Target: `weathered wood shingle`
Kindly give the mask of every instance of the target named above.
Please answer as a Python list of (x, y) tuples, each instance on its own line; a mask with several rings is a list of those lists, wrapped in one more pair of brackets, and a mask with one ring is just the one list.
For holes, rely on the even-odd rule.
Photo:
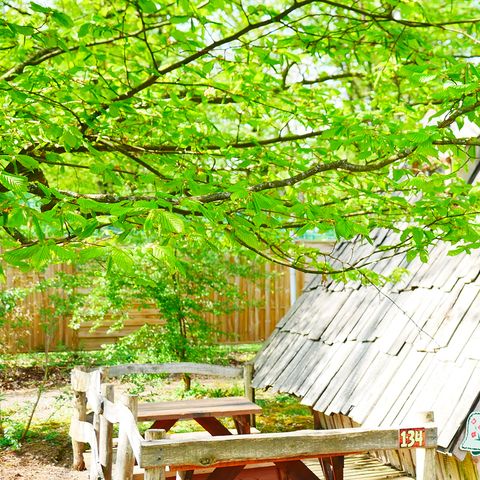
[[(432, 248), (428, 265), (416, 259), (409, 264), (404, 254), (393, 256), (388, 246), (396, 241), (396, 235), (378, 230), (373, 244), (342, 243), (332, 253), (338, 266), (353, 264), (360, 258), (371, 257), (375, 272), (388, 276), (396, 267), (407, 268), (410, 273), (400, 283), (379, 288), (372, 285), (361, 285), (359, 281), (343, 283), (314, 277), (296, 303), (282, 320), (256, 360), (255, 388), (270, 387), (277, 391), (292, 393), (302, 398), (302, 402), (324, 413), (348, 415), (355, 422), (367, 425), (385, 425), (403, 422), (418, 411), (433, 410), (439, 427), (440, 448), (462, 456), (456, 447), (468, 414), (480, 399), (480, 252), (449, 257), (447, 246), (442, 244)], [(378, 246), (386, 249), (378, 252)]]

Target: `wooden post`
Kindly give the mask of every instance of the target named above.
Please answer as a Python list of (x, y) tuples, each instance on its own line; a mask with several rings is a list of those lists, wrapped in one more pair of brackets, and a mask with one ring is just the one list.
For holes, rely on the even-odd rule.
[[(436, 480), (436, 448), (418, 448), (416, 451), (416, 480)], [(419, 415), (419, 419), (424, 423), (434, 423), (434, 413), (430, 411), (427, 412), (423, 412)]]
[[(153, 467), (145, 469), (144, 480), (165, 480), (165, 467), (161, 466), (162, 467)], [(158, 440), (165, 439), (167, 435), (165, 430), (161, 429), (150, 429), (145, 432), (145, 438), (147, 441), (154, 440)]]
[[(100, 440), (100, 421), (101, 423), (100, 416), (101, 416), (100, 412), (94, 412), (93, 419), (93, 424), (96, 435), (97, 440), (97, 444), (99, 444)], [(103, 393), (102, 386), (106, 379), (105, 371), (102, 369), (100, 369), (100, 392), (103, 396)]]
[[(252, 386), (252, 382), (254, 370), (254, 366), (253, 363), (245, 363), (243, 368), (244, 390), (245, 395), (251, 402), (255, 402), (255, 390)], [(256, 425), (255, 415), (251, 414), (250, 417), (250, 423), (252, 427), (255, 427)]]
[[(105, 480), (112, 480), (113, 445), (113, 424), (108, 421), (103, 415), (100, 415), (99, 440), (99, 455), (104, 475)], [(112, 402), (114, 401), (114, 386), (111, 384), (102, 384), (101, 388), (102, 390), (102, 396), (106, 399)]]
[[(81, 421), (86, 421), (87, 401), (86, 396), (86, 392), (74, 390), (73, 420), (74, 419)], [(77, 441), (72, 438), (73, 462), (72, 469), (79, 471), (86, 470), (84, 458), (85, 444)], [(74, 374), (75, 370), (85, 372), (86, 368), (82, 366), (74, 368), (72, 374)]]
[[(134, 456), (133, 451), (130, 445), (127, 432), (120, 427), (120, 429), (117, 449), (116, 470), (116, 480), (133, 480), (133, 472), (135, 459)], [(122, 398), (122, 403), (127, 406), (132, 413), (135, 419), (137, 418), (138, 406), (138, 396), (134, 395), (124, 395)]]

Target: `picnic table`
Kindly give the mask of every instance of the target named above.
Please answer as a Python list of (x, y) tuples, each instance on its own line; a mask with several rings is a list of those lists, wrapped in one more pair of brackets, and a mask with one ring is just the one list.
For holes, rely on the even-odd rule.
[(193, 419), (213, 436), (228, 435), (233, 433), (221, 423), (219, 418), (232, 417), (238, 434), (249, 434), (251, 430), (250, 416), (261, 412), (261, 407), (243, 397), (228, 397), (224, 398), (218, 398), (198, 399), (163, 402), (142, 403), (138, 405), (137, 421), (153, 421), (152, 429), (163, 429), (168, 432), (179, 420)]

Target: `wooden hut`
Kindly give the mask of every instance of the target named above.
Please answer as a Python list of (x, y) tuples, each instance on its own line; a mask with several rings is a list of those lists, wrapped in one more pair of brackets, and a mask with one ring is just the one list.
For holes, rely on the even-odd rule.
[[(474, 456), (459, 449), (465, 433), (465, 426), (469, 413), (480, 408), (480, 251), (449, 257), (447, 245), (439, 244), (430, 251), (430, 263), (424, 264), (417, 259), (408, 264), (405, 255), (392, 256), (392, 251), (378, 249), (395, 243), (394, 235), (385, 231), (378, 231), (373, 245), (350, 242), (337, 245), (331, 255), (350, 264), (361, 258), (371, 258), (374, 272), (388, 274), (398, 267), (408, 269), (410, 273), (399, 283), (381, 288), (356, 282), (341, 283), (318, 277), (313, 278), (295, 304), (280, 322), (256, 359), (254, 386), (294, 394), (313, 409), (318, 428), (329, 428), (404, 424), (419, 411), (433, 411), (439, 430), (439, 444), (437, 456), (437, 479), (467, 480), (480, 478)], [(382, 455), (385, 461), (411, 474), (414, 470), (414, 456), (399, 451)]]

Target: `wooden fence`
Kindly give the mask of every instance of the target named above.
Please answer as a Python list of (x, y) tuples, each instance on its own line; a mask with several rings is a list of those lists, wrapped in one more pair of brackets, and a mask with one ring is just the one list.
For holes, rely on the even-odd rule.
[[(107, 322), (96, 328), (93, 322), (84, 322), (76, 331), (69, 327), (69, 318), (61, 318), (48, 328), (49, 335), (46, 335), (49, 309), (53, 308), (49, 303), (48, 292), (37, 292), (30, 295), (21, 307), (11, 315), (14, 321), (0, 327), (0, 353), (5, 351), (16, 352), (36, 351), (44, 349), (48, 337), (51, 351), (58, 348), (90, 350), (98, 349), (103, 344), (113, 343), (119, 338), (131, 333), (145, 324), (162, 324), (158, 312), (155, 308), (145, 308), (139, 309), (137, 305), (132, 305), (128, 313), (128, 317), (121, 329), (111, 330), (111, 322)], [(208, 315), (206, 319), (220, 331), (228, 333), (217, 340), (226, 343), (237, 343), (262, 341), (268, 337), (277, 323), (290, 307), (292, 295), (290, 284), (295, 284), (295, 297), (300, 294), (305, 282), (305, 276), (299, 272), (295, 272), (294, 279), (289, 269), (266, 263), (264, 267), (266, 274), (265, 278), (255, 283), (241, 278), (234, 279), (241, 291), (246, 294), (248, 307), (228, 315), (216, 316)], [(8, 268), (6, 288), (31, 286), (44, 277), (50, 277), (61, 271), (72, 274), (73, 266), (52, 266), (44, 274), (19, 272)]]

